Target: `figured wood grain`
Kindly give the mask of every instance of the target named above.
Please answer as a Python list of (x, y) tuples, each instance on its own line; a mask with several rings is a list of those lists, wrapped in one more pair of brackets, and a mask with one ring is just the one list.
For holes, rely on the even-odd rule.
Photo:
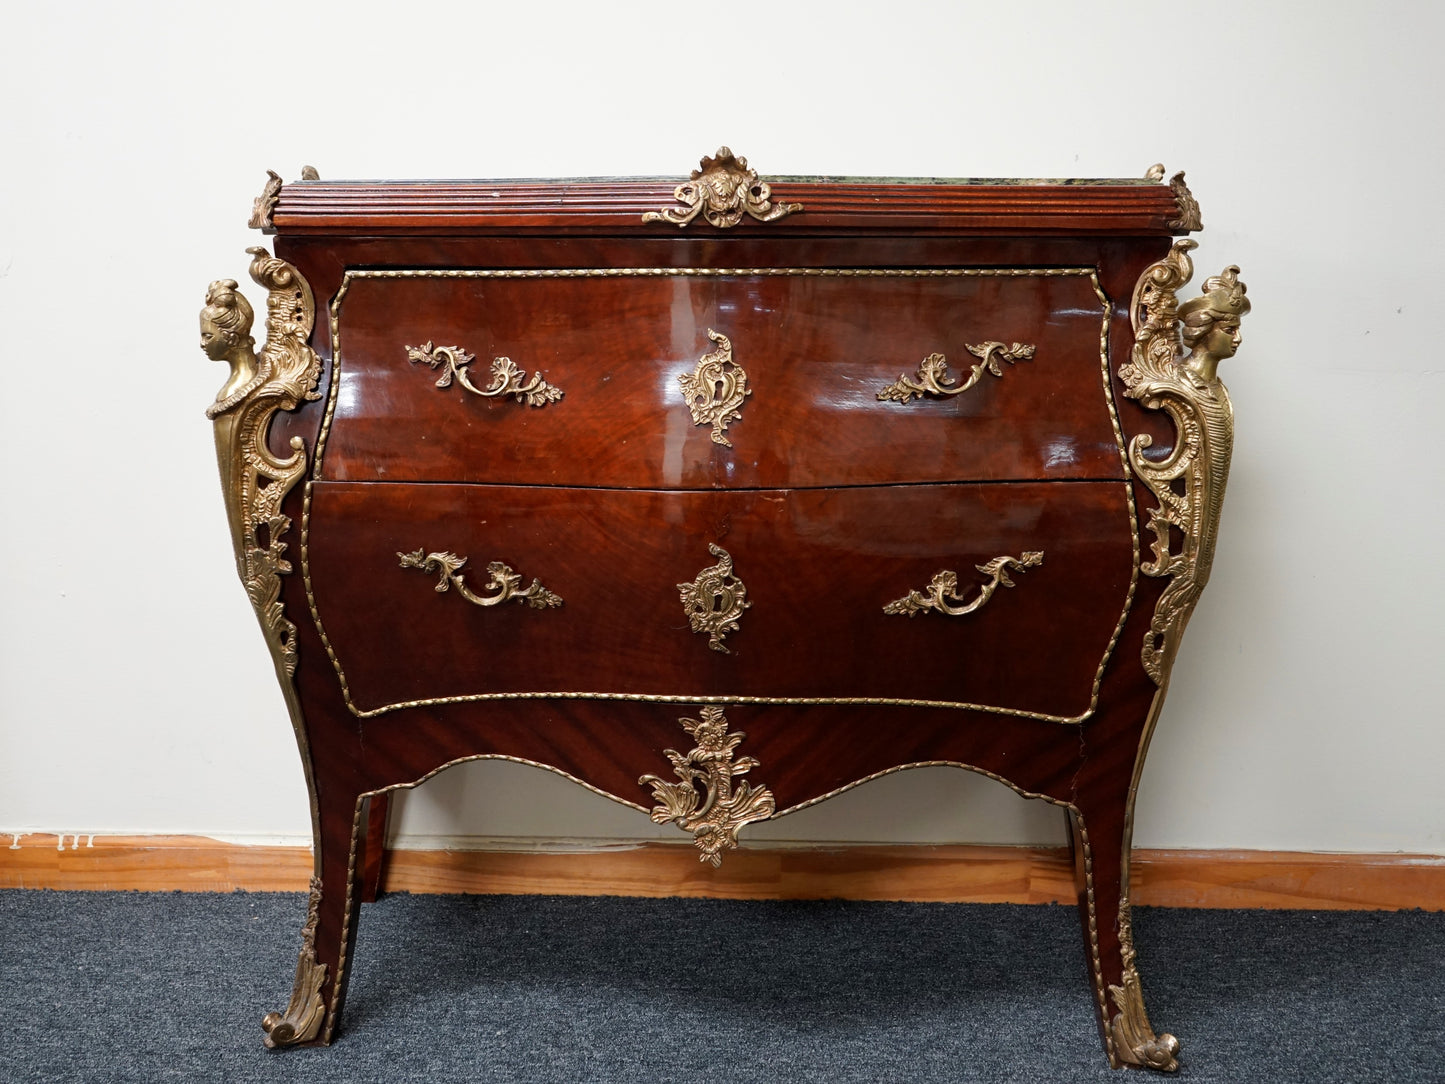
[[(352, 279), (338, 308), (340, 388), (317, 477), (340, 481), (475, 482), (649, 488), (840, 486), (929, 482), (1123, 478), (1121, 457), (1100, 368), (1101, 304), (1089, 273), (1046, 274), (1010, 263), (999, 273), (939, 276), (676, 275), (601, 277), (449, 277), (445, 274)], [(692, 418), (679, 380), (715, 349), (710, 329), (730, 337), (732, 363), (746, 374), (748, 393), (722, 447)], [(458, 346), (474, 356), (467, 379), (485, 389), (493, 357), (503, 357), (564, 390), (564, 398), (540, 408), (469, 393), (447, 370), (409, 359), (408, 348)], [(956, 397), (880, 402), (878, 393), (904, 375), (914, 377), (926, 356), (943, 353), (956, 387), (980, 360), (966, 348), (990, 342), (1030, 344), (1034, 356), (1007, 365)]]
[[(389, 852), (382, 891), (424, 893), (606, 895), (658, 898), (674, 896), (734, 899), (841, 899), (1037, 904), (1074, 902), (1073, 868), (1066, 848), (995, 846), (850, 845), (812, 848), (744, 847), (728, 856), (721, 870), (703, 866), (691, 846), (657, 843), (596, 849), (528, 851), (504, 850), (401, 850)], [(1445, 911), (1445, 856), (1201, 850), (1140, 850), (1133, 853), (1134, 902), (1141, 905), (1198, 908)], [(23, 889), (165, 891), (305, 891), (312, 861), (306, 848), (244, 845), (191, 836), (127, 836), (67, 837), (62, 851), (54, 834), (22, 835), (17, 846), (0, 849), (0, 888)]]
[[(677, 696), (864, 697), (962, 702), (1068, 718), (1088, 712), (1093, 682), (1128, 596), (1132, 568), (1125, 486), (1115, 482), (684, 493), (529, 487), (376, 484), (316, 482), (307, 552), (315, 605), (358, 711), (375, 711), (398, 703), (486, 693), (586, 692)], [(487, 561), (501, 560), (563, 598), (562, 607), (540, 611), (513, 603), (483, 609), (436, 590), (437, 574), (401, 568), (397, 553), (420, 549), (466, 555), (465, 578), (475, 592), (485, 588)], [(752, 603), (719, 653), (689, 627), (677, 588), (716, 563), (709, 542), (727, 549)], [(951, 568), (970, 599), (988, 579), (976, 565), (1033, 550), (1045, 551), (1042, 566), (1014, 573), (1016, 586), (998, 590), (985, 607), (963, 617), (887, 615), (883, 607)], [(737, 711), (736, 724), (750, 729), (757, 712)], [(686, 706), (661, 721), (672, 730)], [(427, 631), (399, 638), (396, 628)]]

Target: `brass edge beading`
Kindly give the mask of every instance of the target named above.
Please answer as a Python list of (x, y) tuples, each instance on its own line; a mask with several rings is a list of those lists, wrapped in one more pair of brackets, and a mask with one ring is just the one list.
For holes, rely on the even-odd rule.
[(458, 346), (434, 347), (430, 340), (419, 347), (406, 346), (408, 361), (413, 364), (423, 362), (434, 370), (441, 366), (445, 368), (434, 384), (439, 390), (449, 387), (454, 379), (469, 392), (487, 398), (513, 396), (517, 402), (536, 407), (542, 407), (563, 397), (563, 390), (544, 381), (539, 370), (527, 381), (524, 371), (507, 357), (495, 357), (491, 364), (491, 382), (485, 389), (476, 387), (469, 379), (468, 366), (476, 357)]
[(1039, 799), (1072, 811), (1076, 808), (1070, 803), (1040, 792), (1031, 791), (1016, 784), (1006, 777), (977, 766), (954, 760), (927, 760), (898, 765), (864, 776), (816, 797), (795, 804), (775, 813), (774, 820), (822, 803), (874, 780), (917, 768), (942, 767), (955, 767), (983, 776), (1000, 783), (1026, 799)]
[[(1071, 821), (1083, 850), (1083, 859), (1091, 968), (1100, 1019), (1107, 1020), (1108, 1014), (1101, 954), (1099, 947), (1096, 897), (1093, 875), (1092, 851), (1085, 821), (1081, 811), (1074, 805), (1066, 804)], [(1111, 1068), (1119, 1068), (1114, 1041), (1109, 1029), (1103, 1029), (1106, 1052)]]
[[(367, 795), (359, 795), (354, 806), (343, 900), (342, 923), (336, 978), (333, 989), (340, 990), (347, 976), (348, 951), (353, 902), (357, 880), (356, 867), (358, 853), (364, 834), (361, 817)], [(323, 1045), (331, 1045), (338, 1017), (339, 999), (334, 996), (325, 1016), (324, 1029), (321, 1041)]]
[[(1144, 455), (1153, 442), (1148, 434), (1137, 435), (1129, 446), (1129, 466), (1159, 501), (1148, 518), (1154, 558), (1140, 567), (1144, 575), (1170, 578), (1159, 600), (1140, 655), (1145, 669), (1157, 685), (1163, 685), (1187, 622), (1209, 577), (1233, 445), (1233, 412), (1227, 391), (1217, 375), (1218, 362), (1233, 355), (1240, 341), (1239, 322), (1251, 306), (1235, 266), (1204, 282), (1204, 295), (1179, 305), (1175, 292), (1192, 277), (1191, 239), (1176, 240), (1168, 256), (1143, 271), (1130, 304), (1135, 337), (1130, 363), (1119, 370), (1128, 395), (1147, 409), (1165, 411), (1176, 427), (1176, 442), (1170, 453), (1158, 461)], [(1172, 529), (1183, 538), (1178, 552), (1173, 549)]]
[[(1121, 850), (1122, 863), (1120, 896), (1121, 904), (1121, 918), (1131, 899), (1132, 838), (1137, 795), (1148, 750), (1168, 689), (1168, 674), (1164, 682), (1155, 692), (1141, 732), (1126, 800)], [(1128, 933), (1131, 963), (1133, 959), (1132, 926), (1130, 922)], [(1138, 996), (1142, 1004), (1142, 992)]]
[(320, 1032), (325, 1014), (325, 1007), (320, 992), (325, 980), (327, 968), (315, 960), (315, 941), (322, 887), (321, 879), (312, 876), (307, 916), (302, 932), (302, 946), (298, 957), (291, 998), (283, 1013), (271, 1012), (263, 1018), (264, 1044), (269, 1048), (299, 1044), (314, 1039)]
[(651, 267), (617, 267), (485, 269), (439, 268), (347, 269), (342, 281), (365, 279), (449, 278), (462, 279), (646, 278), (696, 277), (700, 278), (769, 277), (870, 278), (1003, 278), (1088, 277), (1096, 273), (1092, 267), (918, 268), (767, 267), (693, 267), (655, 266)]
[(709, 543), (709, 552), (718, 559), (718, 563), (702, 570), (693, 582), (677, 584), (681, 602), (693, 632), (709, 634), (709, 648), (722, 653), (731, 653), (722, 641), (726, 635), (739, 630), (739, 620), (744, 610), (752, 605), (746, 598), (746, 585), (734, 574), (731, 555), (717, 545)]
[(303, 580), (312, 619), (339, 683), (346, 708), (357, 718), (373, 718), (408, 708), (491, 701), (546, 699), (665, 703), (916, 707), (977, 711), (1002, 716), (1073, 725), (1087, 721), (1096, 712), (1103, 675), (1131, 611), (1137, 588), (1140, 560), (1133, 490), (1127, 478), (1127, 450), (1114, 401), (1109, 355), (1111, 301), (1103, 291), (1095, 268), (968, 268), (672, 267), (622, 268), (444, 269), (347, 269), (329, 308), (333, 368), (328, 402), (313, 462), (312, 479), (321, 481), (325, 449), (337, 403), (343, 363), (339, 313), (354, 281), (425, 278), (461, 279), (646, 278), (814, 277), (821, 278), (1036, 278), (1081, 277), (1088, 279), (1101, 304), (1100, 367), (1102, 385), (1121, 458), (1134, 554), (1131, 580), (1116, 628), (1096, 667), (1088, 704), (1080, 713), (1069, 716), (962, 701), (883, 697), (775, 697), (736, 695), (701, 695), (696, 692), (656, 693), (622, 693), (585, 690), (551, 690), (471, 694), (420, 698), (363, 709), (353, 700), (346, 673), (326, 632), (316, 602), (309, 567), (309, 521), (312, 497), (311, 481), (306, 484), (301, 535)]
[(268, 289), (267, 340), (259, 353), (253, 352), (252, 311), (232, 279), (212, 283), (200, 318), (202, 347), (209, 357), (230, 363), (230, 377), (206, 413), (213, 421), (217, 457), (238, 572), (260, 621), (266, 641), (286, 680), (296, 669), (296, 626), (286, 618), (280, 596), (280, 576), (291, 571), (283, 539), (292, 523), (281, 511), (282, 502), (307, 469), (304, 442), (293, 436), (291, 457), (278, 459), (266, 443), (271, 420), (278, 410), (293, 410), (304, 400), (313, 399), (321, 362), (308, 343), (314, 320), (314, 300), (309, 286), (296, 268), (259, 248), (250, 248), (252, 279)]
[[(1114, 396), (1109, 351), (1109, 335), (1112, 304), (1095, 275), (1092, 280), (1095, 293), (1100, 302), (1103, 315), (1100, 337), (1101, 379), (1121, 464), (1129, 536), (1131, 544), (1131, 575), (1124, 606), (1104, 654), (1105, 661), (1111, 658), (1131, 613), (1139, 582), (1141, 554), (1136, 503), (1124, 435)], [(1095, 674), (1091, 690), (1091, 704), (1097, 704), (1105, 668), (1101, 665)]]
[(491, 607), (506, 601), (524, 602), (528, 606), (536, 609), (557, 608), (563, 604), (563, 599), (543, 586), (534, 578), (530, 586), (523, 590), (519, 588), (523, 577), (502, 561), (494, 561), (488, 564), (489, 581), (485, 588), (495, 590), (494, 594), (483, 596), (472, 592), (464, 582), (461, 570), (468, 559), (447, 551), (426, 553), (423, 547), (411, 553), (397, 552), (401, 569), (413, 568), (439, 574), (439, 581), (433, 590), (443, 594), (453, 587), (467, 601), (482, 607)]
[(1190, 231), (1198, 231), (1202, 229), (1202, 219), (1200, 206), (1186, 185), (1184, 172), (1180, 171), (1171, 178), (1169, 183), (1179, 210), (1179, 217), (1167, 223), (1171, 228)]
[(1107, 989), (1117, 1011), (1110, 1022), (1109, 1031), (1113, 1041), (1114, 1053), (1120, 1060), (1142, 1067), (1171, 1072), (1178, 1068), (1179, 1041), (1170, 1033), (1155, 1034), (1149, 1021), (1143, 999), (1141, 982), (1135, 964), (1135, 951), (1132, 935), (1131, 906), (1125, 896), (1120, 902), (1118, 931), (1123, 965), (1121, 985), (1110, 985)]
[(740, 408), (752, 391), (747, 386), (746, 372), (733, 359), (730, 339), (710, 328), (706, 334), (718, 347), (700, 358), (692, 374), (679, 374), (678, 381), (695, 425), (712, 427), (711, 441), (729, 448), (733, 445), (724, 434), (730, 423), (741, 419)]
[(749, 169), (746, 158), (735, 157), (726, 146), (719, 148), (715, 157), (702, 157), (699, 168), (692, 171), (689, 180), (674, 189), (675, 198), (683, 207), (671, 207), (642, 214), (642, 223), (667, 222), (684, 228), (701, 213), (708, 223), (719, 228), (730, 228), (738, 224), (745, 213), (760, 222), (774, 221), (803, 208), (802, 203), (771, 203), (769, 185), (759, 180), (756, 171)]
[(377, 708), (359, 709), (350, 698), (350, 691), (342, 672), (338, 671), (348, 707), (357, 718), (373, 718), (407, 708), (479, 702), (522, 700), (587, 700), (666, 704), (713, 703), (727, 705), (832, 706), (855, 707), (919, 707), (981, 712), (1008, 717), (1064, 724), (1078, 724), (1090, 718), (1097, 706), (1096, 701), (1078, 715), (1068, 716), (963, 701), (894, 697), (804, 697), (700, 694), (695, 692), (661, 693), (624, 693), (581, 690), (554, 690), (487, 693), (422, 698), (387, 704)]
[[(903, 597), (886, 604), (882, 609), (885, 614), (914, 616), (920, 612), (934, 610), (948, 616), (961, 616), (977, 611), (990, 600), (1000, 585), (1010, 588), (1016, 585), (1008, 574), (1009, 565), (1021, 571), (1043, 564), (1042, 551), (1024, 551), (1019, 559), (1002, 555), (976, 567), (978, 571), (990, 577), (990, 581), (980, 586), (980, 594), (971, 602), (966, 603), (959, 593), (957, 572), (946, 570), (938, 572), (923, 592), (913, 590)], [(962, 605), (951, 605), (949, 600)]]
[(525, 758), (502, 754), (487, 753), (462, 756), (448, 762), (407, 783), (395, 784), (373, 791), (365, 792), (361, 797), (370, 797), (394, 791), (413, 789), (452, 766), (475, 761), (492, 760), (513, 763), (543, 770), (556, 775), (599, 796), (631, 809), (645, 813), (650, 812), (649, 808), (639, 803), (623, 798), (553, 765)]
[(651, 819), (658, 824), (674, 822), (693, 834), (702, 861), (721, 866), (721, 851), (737, 848), (737, 831), (748, 823), (769, 819), (775, 812), (774, 796), (766, 786), (754, 787), (746, 781), (739, 781), (734, 790), (733, 779), (760, 765), (754, 757), (733, 758), (733, 752), (745, 737), (744, 732), (729, 732), (723, 707), (705, 706), (700, 709), (701, 719), (681, 718), (679, 722), (698, 744), (685, 755), (670, 748), (663, 750), (680, 782), (672, 783), (650, 773), (639, 778), (639, 785), (650, 785), (657, 804), (651, 811)]
[(981, 361), (972, 366), (970, 376), (961, 384), (955, 384), (949, 376), (945, 355), (941, 353), (930, 353), (921, 364), (914, 378), (902, 373), (898, 381), (885, 387), (877, 393), (877, 400), (904, 403), (927, 395), (943, 398), (959, 395), (975, 386), (987, 371), (997, 378), (1004, 375), (1000, 360), (1013, 364), (1018, 361), (1033, 359), (1035, 352), (1035, 345), (1015, 342), (1009, 346), (995, 340), (976, 345), (966, 345), (966, 349)]

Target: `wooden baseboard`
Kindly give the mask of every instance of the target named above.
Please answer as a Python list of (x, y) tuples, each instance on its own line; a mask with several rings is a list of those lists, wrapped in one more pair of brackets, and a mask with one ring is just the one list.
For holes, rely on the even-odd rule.
[[(720, 870), (701, 864), (689, 845), (648, 844), (573, 852), (399, 850), (389, 854), (383, 891), (780, 899), (840, 898), (866, 900), (1009, 903), (1073, 903), (1073, 866), (1066, 849), (1030, 847), (853, 845), (812, 849), (747, 847), (728, 854)], [(1205, 908), (1445, 910), (1445, 856), (1194, 850), (1139, 850), (1133, 855), (1133, 898), (1140, 905)], [(13, 847), (0, 846), (0, 888), (167, 891), (304, 891), (311, 873), (311, 857), (305, 848), (240, 845), (191, 836), (57, 836), (22, 835)]]
[(305, 891), (312, 873), (310, 848), (232, 844), (200, 836), (60, 836), (38, 833), (16, 837), (8, 849), (0, 836), (0, 888), (31, 888), (108, 891)]

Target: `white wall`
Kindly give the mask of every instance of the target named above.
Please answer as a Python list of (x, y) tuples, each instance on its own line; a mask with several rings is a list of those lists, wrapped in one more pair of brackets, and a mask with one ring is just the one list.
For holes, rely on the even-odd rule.
[[(204, 409), (223, 377), (197, 350), (195, 317), (212, 278), (246, 279), (247, 214), (269, 166), (292, 178), (312, 163), (327, 177), (679, 174), (724, 141), (767, 173), (1134, 176), (1156, 161), (1184, 169), (1204, 211), (1198, 279), (1237, 262), (1255, 300), (1240, 354), (1225, 370), (1238, 414), (1238, 443), (1213, 582), (1189, 630), (1142, 788), (1137, 845), (1445, 853), (1441, 496), (1445, 364), (1440, 359), (1442, 82), (1434, 45), (1445, 38), (1445, 8), (1429, 3), (1149, 4), (840, 2), (816, 4), (446, 4), (22, 5), (7, 13), (0, 77), (0, 433), (5, 464), (0, 569), (0, 828), (21, 831), (207, 833), (236, 838), (307, 837), (307, 805), (295, 747), (262, 642), (233, 570)], [(1061, 841), (1059, 813), (963, 773), (934, 771), (883, 780), (814, 810), (750, 831), (753, 838)], [(412, 836), (678, 836), (537, 770), (487, 764), (451, 772), (411, 797), (402, 829)]]

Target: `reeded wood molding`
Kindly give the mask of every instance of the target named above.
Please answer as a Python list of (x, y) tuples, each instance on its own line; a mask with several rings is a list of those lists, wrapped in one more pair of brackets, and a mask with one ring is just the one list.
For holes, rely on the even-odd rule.
[[(718, 871), (699, 863), (690, 845), (651, 843), (567, 853), (556, 852), (399, 850), (389, 853), (384, 890), (428, 893), (552, 894), (753, 899), (844, 899), (1041, 904), (1074, 902), (1073, 866), (1066, 848), (857, 844), (812, 848), (741, 846)], [(1135, 905), (1207, 908), (1445, 911), (1445, 856), (1203, 850), (1135, 850), (1132, 879)], [(65, 837), (64, 850), (53, 833), (20, 836), (17, 847), (0, 844), (0, 888), (167, 891), (305, 891), (313, 868), (307, 848), (241, 845), (193, 836), (95, 836)]]
[[(380, 232), (485, 233), (495, 229), (594, 231), (672, 238), (678, 230), (667, 223), (642, 225), (641, 215), (674, 202), (675, 180), (549, 181), (350, 182), (311, 181), (283, 186), (272, 216), (274, 230), (290, 235)], [(768, 237), (852, 230), (913, 229), (1078, 234), (1178, 235), (1179, 206), (1169, 185), (1120, 180), (1055, 183), (890, 184), (883, 181), (832, 183), (781, 178), (771, 181), (773, 202), (802, 202), (807, 210), (766, 226)], [(732, 233), (744, 233), (757, 223), (743, 223)]]

